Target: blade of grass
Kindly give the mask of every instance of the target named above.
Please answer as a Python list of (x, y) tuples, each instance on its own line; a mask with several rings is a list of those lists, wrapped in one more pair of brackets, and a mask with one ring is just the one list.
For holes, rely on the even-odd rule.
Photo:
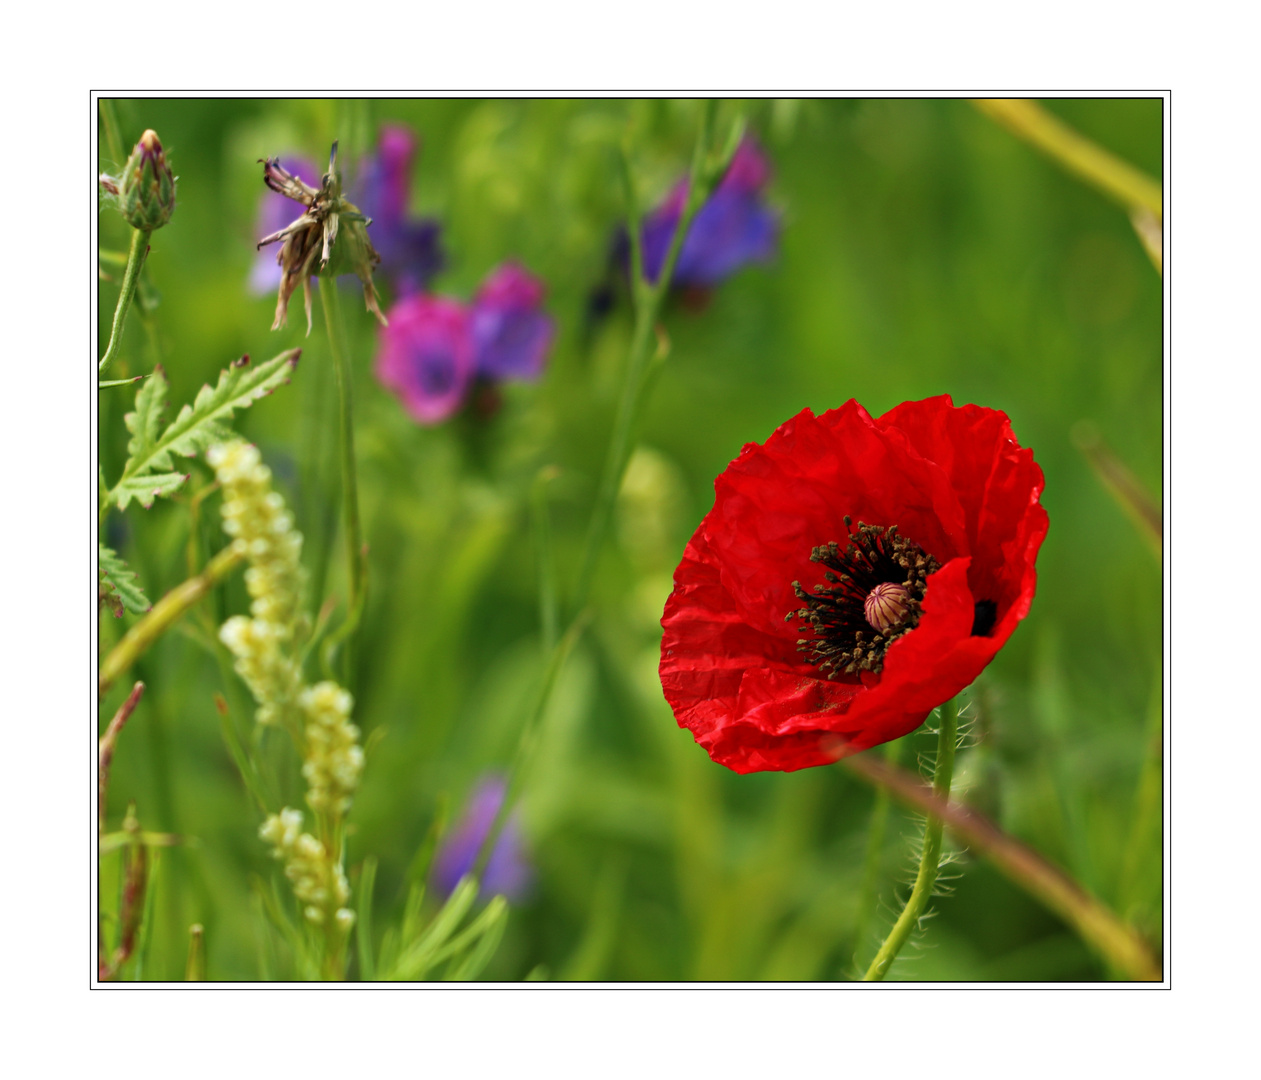
[(1162, 186), (1159, 182), (1085, 137), (1033, 101), (1022, 99), (983, 99), (972, 102), (976, 108), (1040, 150), (1068, 170), (1128, 208), (1146, 210), (1160, 220), (1163, 214)]

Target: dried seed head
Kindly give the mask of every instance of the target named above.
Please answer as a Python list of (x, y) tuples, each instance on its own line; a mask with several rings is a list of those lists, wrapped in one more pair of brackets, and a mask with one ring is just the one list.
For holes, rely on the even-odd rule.
[(372, 278), (373, 269), (381, 261), (368, 236), (366, 227), (371, 223), (353, 203), (343, 197), (337, 165), (337, 144), (333, 142), (328, 172), (323, 176), (320, 188), (316, 189), (286, 171), (275, 158), (259, 159), (264, 165), (264, 182), (270, 188), (302, 205), (306, 210), (289, 225), (259, 241), (257, 248), (280, 240), (281, 246), (277, 258), (282, 274), (273, 329), (285, 326), (289, 299), (298, 286), (302, 285), (309, 334), (312, 321), (311, 277), (317, 274), (334, 275), (350, 271), (356, 274), (363, 284), (366, 306), (384, 326), (387, 322), (378, 305)]

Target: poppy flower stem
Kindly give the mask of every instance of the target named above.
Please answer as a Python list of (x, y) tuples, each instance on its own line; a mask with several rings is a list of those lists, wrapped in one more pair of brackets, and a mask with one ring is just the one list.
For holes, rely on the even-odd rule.
[[(943, 825), (942, 819), (931, 814), (927, 817), (918, 874), (906, 905), (864, 976), (864, 981), (882, 980), (925, 911), (938, 875), (942, 845)], [(933, 784), (933, 795), (944, 800), (948, 799), (952, 779), (958, 721), (958, 699), (952, 699), (940, 708), (938, 748)]]
[(970, 850), (988, 859), (1002, 874), (1064, 920), (1122, 977), (1138, 981), (1162, 981), (1161, 961), (1141, 935), (1065, 873), (1034, 850), (1011, 837), (974, 809), (938, 796), (912, 774), (862, 753), (842, 760), (842, 768), (889, 792), (898, 800), (921, 811), (938, 815)]
[[(890, 795), (885, 788), (877, 788), (869, 828), (864, 863), (864, 874), (857, 907), (853, 935), (853, 967), (860, 971), (858, 955), (863, 946), (871, 912), (875, 905), (877, 884), (879, 878), (883, 845), (890, 805)], [(898, 763), (905, 740), (896, 739), (887, 744), (885, 758), (892, 766)]]
[(142, 267), (149, 249), (150, 230), (134, 229), (123, 280), (112, 323), (110, 340), (98, 366), (98, 374), (105, 373), (121, 349), (122, 331), (126, 316), (135, 295)]
[(320, 276), (319, 281), (320, 295), (333, 362), (338, 394), (343, 506), (344, 541), (346, 550), (349, 599), (347, 619), (326, 644), (345, 643), (345, 670), (348, 674), (352, 665), (351, 637), (357, 627), (365, 599), (363, 546), (360, 523), (354, 438), (352, 391), (345, 339), (335, 281), (332, 277)]

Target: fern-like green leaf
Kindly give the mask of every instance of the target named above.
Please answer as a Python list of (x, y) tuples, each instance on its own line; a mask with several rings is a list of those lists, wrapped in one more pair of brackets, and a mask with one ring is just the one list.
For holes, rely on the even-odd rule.
[(171, 472), (159, 474), (144, 474), (120, 480), (111, 493), (111, 499), (117, 502), (120, 509), (124, 509), (133, 498), (145, 509), (151, 508), (156, 497), (161, 496), (168, 497), (188, 479), (189, 474)]
[(98, 568), (102, 592), (115, 615), (120, 616), (123, 608), (135, 615), (148, 611), (152, 606), (138, 583), (135, 572), (114, 551), (103, 544), (98, 544)]
[(253, 367), (247, 355), (222, 371), (215, 387), (203, 386), (192, 405), (185, 405), (172, 423), (158, 435), (168, 384), (160, 365), (137, 394), (135, 412), (127, 414), (125, 421), (133, 436), (128, 446), (129, 458), (119, 481), (110, 492), (110, 500), (124, 510), (133, 497), (147, 509), (156, 495), (168, 495), (183, 482), (184, 476), (173, 471), (173, 455), (190, 457), (233, 435), (228, 423), (236, 409), (247, 407), (287, 381), (301, 353), (295, 348)]
[(135, 411), (124, 415), (125, 426), (133, 434), (128, 444), (129, 466), (133, 460), (144, 459), (151, 455), (160, 430), (161, 419), (165, 406), (169, 384), (161, 365), (156, 365), (153, 377), (145, 382), (137, 393)]

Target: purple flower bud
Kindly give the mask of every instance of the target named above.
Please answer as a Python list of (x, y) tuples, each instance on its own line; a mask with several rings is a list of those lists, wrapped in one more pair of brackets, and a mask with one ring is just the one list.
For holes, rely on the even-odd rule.
[[(258, 236), (268, 236), (282, 229), (294, 219), (294, 210), (292, 201), (284, 195), (268, 188), (261, 198), (256, 228)], [(264, 248), (258, 251), (252, 264), (248, 280), (248, 288), (252, 294), (260, 296), (275, 292), (280, 285), (282, 274), (275, 250)], [(307, 160), (295, 157), (285, 157), (283, 160), (288, 171), (310, 186), (319, 188), (322, 172)]]
[(388, 313), (388, 326), (382, 329), (375, 370), (379, 381), (398, 395), (407, 411), (421, 424), (435, 424), (451, 416), (461, 404), (474, 372), (474, 355), (466, 310), (456, 300), (413, 293), (396, 302)]
[(554, 321), (539, 309), (544, 295), (544, 284), (515, 262), (507, 262), (491, 273), (481, 286), (472, 306), (471, 323), (477, 374), (486, 379), (537, 379), (541, 373), (555, 333)]
[(363, 213), (371, 219), (370, 236), (381, 258), (380, 272), (392, 281), (401, 293), (424, 289), (445, 263), (440, 241), (441, 224), (430, 218), (408, 218), (407, 211), (410, 199), (411, 176), (418, 145), (417, 139), (409, 129), (401, 125), (382, 125), (376, 151), (361, 162), (351, 196)]
[[(680, 252), (672, 283), (677, 286), (713, 286), (750, 262), (769, 260), (775, 253), (779, 227), (778, 216), (764, 204), (762, 193), (771, 173), (767, 158), (750, 138), (740, 144), (722, 181), (695, 216)], [(658, 278), (687, 196), (687, 181), (683, 181), (675, 187), (662, 205), (647, 216), (642, 229), (645, 275), (651, 282)]]
[[(482, 844), (487, 836), (506, 794), (506, 780), (493, 773), (479, 781), (469, 799), (462, 817), (444, 839), (435, 857), (431, 873), (431, 884), (444, 897), (449, 896), (462, 876), (472, 871)], [(514, 811), (508, 818), (487, 863), (481, 884), (483, 895), (500, 894), (514, 902), (524, 897), (530, 889), (533, 875), (525, 856), (525, 849), (518, 814)]]

